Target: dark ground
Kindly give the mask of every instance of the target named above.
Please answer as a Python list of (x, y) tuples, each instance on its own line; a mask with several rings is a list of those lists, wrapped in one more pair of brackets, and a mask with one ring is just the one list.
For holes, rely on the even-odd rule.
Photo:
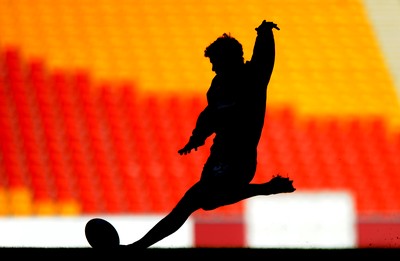
[(163, 259), (172, 260), (187, 260), (191, 261), (208, 259), (208, 261), (219, 260), (225, 261), (238, 260), (244, 261), (259, 260), (277, 260), (281, 261), (288, 260), (322, 260), (344, 258), (360, 261), (364, 259), (379, 258), (380, 261), (387, 260), (400, 260), (400, 248), (389, 248), (385, 249), (381, 248), (349, 249), (265, 249), (243, 248), (152, 248), (139, 252), (124, 250), (97, 250), (90, 248), (0, 248), (2, 258), (3, 257), (16, 259), (21, 258), (25, 260), (56, 260), (54, 258), (66, 260), (74, 258), (79, 258), (79, 260), (115, 260), (120, 258), (132, 260), (152, 260), (155, 258), (159, 260)]

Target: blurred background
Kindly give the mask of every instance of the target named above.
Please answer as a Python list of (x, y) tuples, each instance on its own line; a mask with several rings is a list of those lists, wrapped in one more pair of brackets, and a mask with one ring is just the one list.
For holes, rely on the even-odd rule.
[[(266, 123), (260, 143), (258, 168), (254, 182), (265, 182), (278, 173), (293, 179), (296, 192), (284, 198), (286, 209), (274, 221), (290, 216), (288, 223), (307, 228), (303, 222), (325, 213), (317, 223), (332, 229), (336, 218), (345, 212), (345, 244), (331, 244), (332, 232), (313, 234), (314, 246), (318, 246), (319, 238), (327, 240), (322, 246), (357, 247), (400, 247), (400, 97), (400, 2), (393, 0), (378, 1), (366, 0), (251, 0), (247, 1), (227, 0), (214, 1), (176, 0), (59, 0), (0, 0), (0, 226), (21, 228), (26, 220), (41, 220), (44, 232), (49, 221), (96, 216), (131, 217), (162, 216), (172, 208), (189, 187), (198, 180), (211, 140), (196, 152), (181, 157), (177, 152), (188, 140), (198, 115), (206, 103), (206, 93), (214, 75), (208, 58), (204, 57), (204, 48), (224, 33), (230, 33), (242, 43), (246, 60), (250, 60), (256, 33), (255, 29), (264, 20), (276, 22), (281, 30), (274, 30), (276, 45), (276, 63), (269, 87)], [(188, 246), (285, 246), (285, 237), (280, 245), (252, 245), (250, 212), (257, 216), (264, 216), (250, 209), (248, 205), (264, 206), (245, 201), (210, 212), (198, 211), (190, 221)], [(307, 246), (309, 230), (293, 235), (284, 224), (279, 225), (283, 228), (264, 236), (273, 241), (276, 235), (286, 235), (297, 240), (295, 246)], [(22, 243), (32, 226), (28, 226), (12, 243), (7, 233), (0, 231), (2, 245)], [(141, 235), (131, 232), (129, 242)], [(321, 202), (309, 206), (307, 202)], [(267, 213), (263, 222), (269, 222)]]

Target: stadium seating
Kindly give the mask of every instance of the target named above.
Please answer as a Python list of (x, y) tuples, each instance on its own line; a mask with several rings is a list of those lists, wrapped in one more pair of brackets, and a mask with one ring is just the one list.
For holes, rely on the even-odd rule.
[[(190, 64), (201, 64), (193, 60), (192, 48), (184, 40), (187, 35), (194, 37), (191, 30), (176, 26), (160, 29), (156, 17), (163, 15), (145, 4), (137, 6), (137, 17), (123, 16), (131, 27), (141, 21), (146, 24), (146, 30), (136, 31), (129, 26), (105, 26), (106, 22), (118, 24), (124, 8), (107, 1), (107, 12), (98, 4), (81, 19), (81, 27), (69, 12), (86, 8), (80, 5), (65, 7), (65, 1), (55, 2), (51, 5), (38, 5), (36, 11), (49, 16), (34, 20), (35, 11), (29, 5), (15, 5), (12, 14), (19, 17), (11, 27), (21, 30), (6, 31), (8, 13), (0, 20), (4, 41), (0, 41), (0, 161), (0, 215), (71, 215), (95, 213), (147, 213), (169, 211), (190, 185), (198, 179), (203, 164), (208, 154), (209, 142), (195, 154), (183, 157), (178, 155), (177, 150), (187, 142), (198, 114), (205, 104), (205, 93), (190, 91), (180, 93), (181, 84), (209, 83), (210, 75)], [(295, 44), (282, 28), (283, 40), (277, 37), (278, 54), (276, 68), (271, 83), (266, 123), (259, 149), (259, 167), (254, 182), (264, 182), (276, 174), (289, 175), (299, 190), (347, 190), (353, 193), (359, 214), (400, 213), (399, 171), (400, 135), (391, 123), (399, 116), (398, 101), (376, 44), (370, 41), (373, 37), (358, 1), (345, 1), (346, 8), (330, 4), (328, 8), (319, 1), (312, 1), (307, 10), (315, 27), (305, 28), (310, 23), (298, 11), (294, 0), (290, 7), (273, 0), (276, 9), (270, 11), (271, 16), (281, 17), (282, 24), (296, 39)], [(198, 31), (197, 38), (191, 42), (203, 47), (210, 35), (226, 28), (213, 26), (212, 19), (201, 19), (200, 12), (187, 17), (187, 22)], [(236, 22), (238, 13), (229, 5), (228, 19), (243, 37), (248, 29)], [(173, 35), (176, 46), (175, 57), (169, 52), (148, 52), (168, 47), (163, 39), (168, 35)], [(236, 214), (242, 212), (242, 203), (216, 210), (223, 214)], [(179, 13), (192, 9), (189, 5), (165, 6), (165, 13)], [(260, 17), (259, 8), (254, 4), (246, 10)], [(50, 18), (53, 10), (59, 10), (60, 21)], [(166, 17), (169, 24), (178, 24), (177, 16)], [(42, 38), (32, 37), (37, 28), (42, 28)], [(120, 81), (131, 73), (135, 76), (135, 81)], [(170, 92), (157, 93), (157, 88), (176, 89)], [(63, 39), (64, 35), (82, 39), (74, 41)], [(245, 39), (246, 46), (252, 45), (252, 35)], [(147, 43), (131, 40), (135, 37), (146, 39)], [(324, 13), (333, 20), (324, 19), (319, 13)], [(127, 41), (133, 48), (121, 48)], [(140, 16), (140, 12), (154, 13), (148, 16)], [(360, 48), (366, 49), (363, 54), (354, 51)], [(104, 16), (104, 20), (96, 19), (96, 14)], [(59, 26), (62, 20), (68, 26)], [(350, 30), (348, 24), (357, 25)], [(104, 38), (102, 32), (112, 37)], [(21, 42), (7, 41), (14, 38)]]

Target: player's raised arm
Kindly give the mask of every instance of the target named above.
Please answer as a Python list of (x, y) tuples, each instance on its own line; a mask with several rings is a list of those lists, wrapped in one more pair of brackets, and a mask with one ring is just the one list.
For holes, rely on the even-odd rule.
[(250, 61), (257, 75), (255, 76), (260, 77), (260, 79), (263, 87), (266, 87), (272, 73), (275, 61), (275, 44), (273, 32), (272, 30), (275, 29), (280, 30), (277, 24), (264, 20), (259, 27), (256, 28), (257, 34), (253, 51), (252, 57)]

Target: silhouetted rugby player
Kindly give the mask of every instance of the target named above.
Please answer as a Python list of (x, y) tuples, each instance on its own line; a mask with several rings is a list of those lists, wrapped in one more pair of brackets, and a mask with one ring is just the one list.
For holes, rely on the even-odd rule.
[(244, 62), (242, 45), (234, 38), (225, 33), (219, 37), (205, 49), (204, 56), (210, 59), (215, 76), (207, 93), (207, 105), (197, 118), (196, 125), (186, 145), (177, 152), (181, 155), (185, 155), (205, 144), (205, 140), (213, 134), (215, 134), (210, 150), (210, 154), (203, 168), (200, 179), (187, 191), (170, 213), (158, 222), (150, 231), (137, 241), (120, 247), (125, 248), (144, 249), (154, 244), (178, 230), (192, 213), (199, 209), (210, 210), (246, 199), (258, 195), (270, 195), (280, 193), (287, 193), (295, 191), (290, 179), (276, 175), (269, 182), (258, 184), (250, 183), (255, 175), (257, 162), (257, 148), (263, 128), (266, 109), (267, 93), (267, 87), (273, 70), (275, 58), (275, 46), (273, 28), (280, 30), (275, 23), (263, 21), (256, 29), (257, 35), (251, 60)]

